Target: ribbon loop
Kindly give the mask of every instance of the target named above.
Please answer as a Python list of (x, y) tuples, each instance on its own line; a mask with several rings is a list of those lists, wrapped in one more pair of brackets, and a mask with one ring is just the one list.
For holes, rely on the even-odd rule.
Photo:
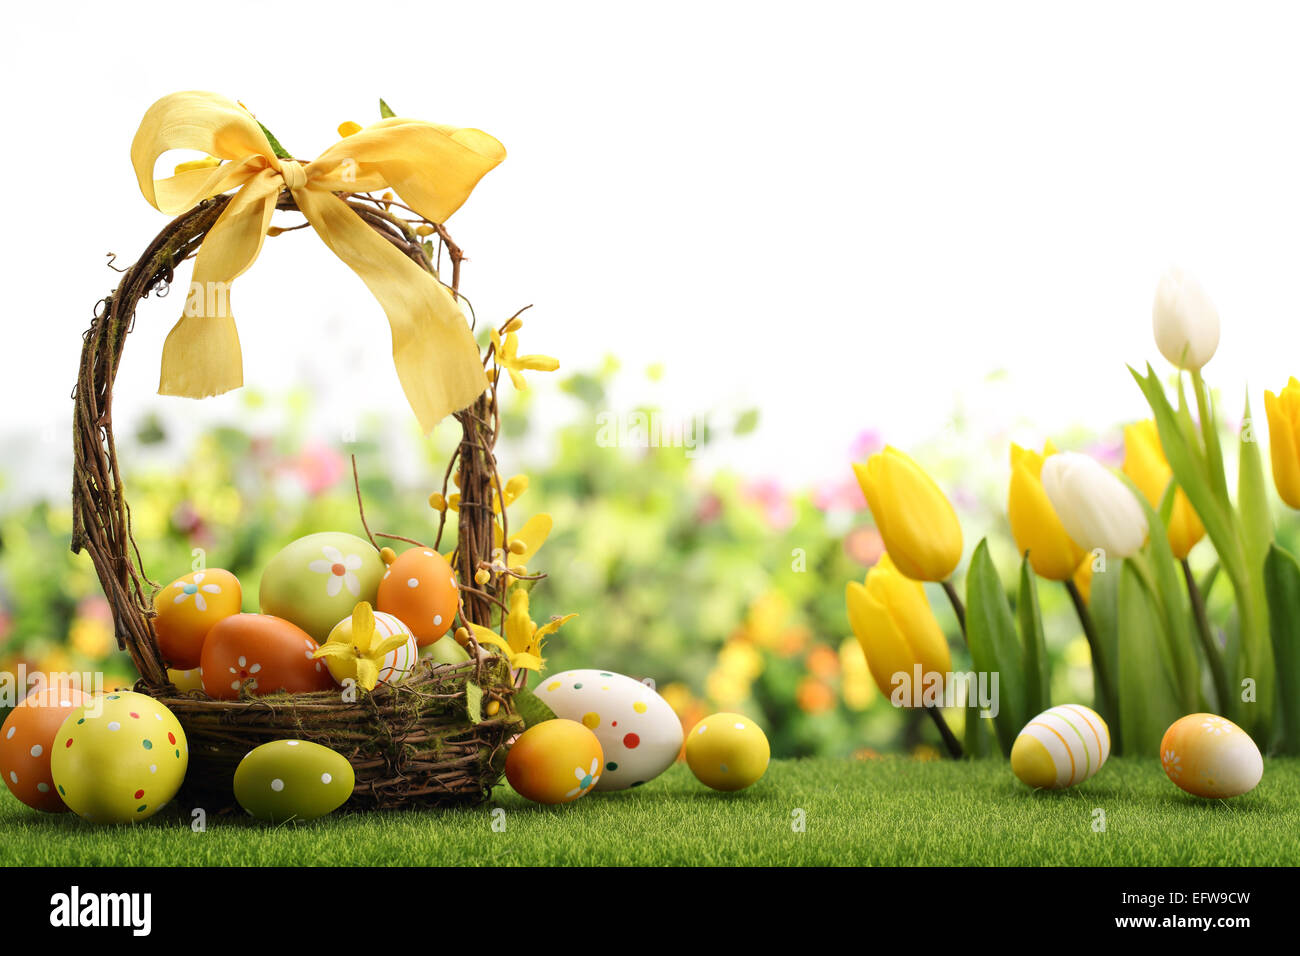
[[(432, 222), (444, 222), (465, 200), (481, 178), (506, 157), (502, 145), (486, 133), (397, 118), (383, 120), (339, 142), (309, 164), (276, 157), (262, 128), (243, 107), (214, 93), (184, 92), (162, 98), (148, 110), (132, 143), (132, 162), (144, 197), (163, 212), (180, 212), (205, 198), (237, 190), (201, 245), (185, 310), (164, 345), (159, 393), (196, 398), (219, 394), (242, 385), (242, 358), (229, 300), (231, 283), (257, 259), (281, 189), (287, 186), (304, 216), (327, 246), (360, 277), (385, 311), (390, 325), (394, 366), (411, 407), (426, 434), (447, 415), (471, 404), (487, 386), (487, 377), (467, 321), (452, 292), (370, 227), (336, 193), (391, 189)], [(216, 166), (181, 171), (169, 179), (154, 180), (154, 167), (161, 154), (173, 149), (197, 149), (224, 161)]]

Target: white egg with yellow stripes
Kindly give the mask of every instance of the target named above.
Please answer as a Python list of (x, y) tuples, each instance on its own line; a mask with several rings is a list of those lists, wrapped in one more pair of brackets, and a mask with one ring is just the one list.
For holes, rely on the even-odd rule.
[(1105, 762), (1110, 752), (1110, 734), (1105, 722), (1095, 711), (1080, 705), (1068, 704), (1053, 707), (1037, 716), (1026, 725), (1014, 742), (1010, 758), (1013, 772), (1023, 782), (1032, 788), (1063, 789), (1085, 781), (1095, 774)]

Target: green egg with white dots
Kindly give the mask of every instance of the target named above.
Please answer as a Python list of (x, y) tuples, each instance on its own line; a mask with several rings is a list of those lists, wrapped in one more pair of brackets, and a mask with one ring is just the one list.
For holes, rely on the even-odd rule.
[(286, 739), (262, 744), (247, 754), (236, 769), (233, 786), (237, 802), (255, 819), (280, 824), (292, 820), (310, 820), (328, 814), (344, 804), (353, 793), (355, 778), (353, 768), (344, 757), (332, 749), (312, 742)]

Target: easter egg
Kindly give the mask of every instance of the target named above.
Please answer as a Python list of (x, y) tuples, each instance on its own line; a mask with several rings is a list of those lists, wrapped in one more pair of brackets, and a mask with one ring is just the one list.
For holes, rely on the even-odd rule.
[(253, 818), (275, 823), (291, 820), (310, 820), (332, 812), (352, 797), (355, 781), (354, 769), (345, 758), (332, 749), (309, 741), (277, 740), (257, 746), (243, 758), (235, 771), (233, 787), (236, 800)]
[(69, 714), (56, 733), (50, 765), (55, 786), (66, 805), (80, 816), (95, 823), (124, 823), (147, 819), (167, 804), (180, 789), (189, 762), (185, 735), (175, 716), (157, 700), (139, 693), (122, 691), (98, 695)]
[(324, 641), (337, 622), (350, 614), (356, 603), (363, 601), (375, 605), (378, 586), (386, 568), (378, 552), (370, 543), (354, 535), (338, 532), (323, 532), (303, 537), (286, 546), (267, 565), (260, 582), (259, 600), (262, 613), (287, 619), (305, 631), (317, 642)]
[(203, 691), (201, 668), (197, 666), (191, 669), (181, 670), (170, 668), (167, 671), (168, 680), (181, 692), (190, 692)]
[(667, 702), (648, 685), (619, 674), (597, 670), (571, 670), (554, 675), (544, 680), (535, 693), (559, 717), (579, 722), (594, 732), (600, 743), (605, 761), (596, 790), (619, 790), (640, 785), (659, 775), (675, 761), (682, 747), (683, 737), (681, 722)]
[(580, 723), (558, 718), (533, 725), (517, 738), (508, 753), (506, 763), (506, 778), (517, 793), (531, 801), (547, 804), (567, 803), (577, 799), (591, 790), (600, 779), (603, 756), (600, 743), (594, 733)]
[(1068, 704), (1053, 707), (1037, 716), (1024, 727), (1014, 742), (1010, 758), (1012, 770), (1019, 779), (1030, 787), (1048, 789), (1062, 789), (1087, 780), (1098, 771), (1110, 754), (1110, 737), (1107, 725), (1095, 711), (1080, 705)]
[(210, 632), (204, 644), (201, 669), (204, 692), (216, 699), (237, 699), (246, 684), (251, 694), (261, 695), (282, 691), (301, 693), (333, 689), (335, 684), (324, 662), (314, 657), (318, 645), (308, 634), (287, 620), (264, 614), (238, 614), (218, 622)]
[(50, 763), (57, 732), (71, 712), (91, 700), (90, 696), (77, 689), (64, 687), (47, 687), (33, 691), (11, 711), (0, 730), (0, 773), (13, 795), (29, 807), (48, 812), (66, 812), (68, 808), (56, 791), (52, 777)]
[(190, 669), (199, 666), (204, 639), (216, 621), (240, 612), (243, 593), (238, 579), (228, 571), (213, 568), (194, 572), (178, 579), (157, 593), (154, 599), (155, 612), (154, 628), (164, 660), (170, 665), (179, 669)]
[(697, 723), (686, 739), (685, 756), (690, 769), (701, 782), (715, 790), (732, 791), (743, 789), (757, 782), (764, 774), (770, 759), (770, 746), (765, 735), (755, 722), (740, 714), (723, 712), (706, 717)]
[(427, 646), (423, 653), (424, 657), (438, 664), (454, 665), (470, 660), (469, 653), (448, 634)]
[(379, 583), (376, 608), (400, 618), (415, 635), (421, 647), (431, 644), (447, 633), (459, 608), (459, 590), (452, 570), (445, 557), (431, 549), (415, 547), (402, 552), (388, 567)]
[[(415, 637), (403, 622), (392, 615), (377, 611), (373, 613), (374, 629), (373, 641), (376, 645), (392, 637), (405, 636), (405, 643), (389, 651), (380, 663), (377, 683), (395, 683), (405, 678), (415, 666), (420, 655)], [(345, 679), (356, 679), (356, 661), (326, 656), (325, 662), (334, 680), (341, 685)], [(330, 634), (328, 643), (348, 643), (352, 642), (353, 620), (351, 615), (337, 624)]]
[(1263, 772), (1263, 759), (1258, 747), (1249, 735), (1234, 723), (1216, 715), (1199, 713), (1186, 716), (1174, 722), (1165, 732), (1160, 748), (1162, 766), (1170, 780), (1186, 792), (1205, 798), (1227, 798), (1247, 793), (1260, 782)]

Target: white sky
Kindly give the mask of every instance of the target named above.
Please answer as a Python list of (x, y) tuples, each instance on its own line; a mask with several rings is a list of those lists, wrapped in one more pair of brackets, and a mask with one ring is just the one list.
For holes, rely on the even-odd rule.
[[(559, 356), (567, 369), (592, 368), (612, 351), (631, 369), (663, 361), (668, 375), (657, 387), (631, 375), (617, 402), (656, 401), (679, 413), (763, 408), (761, 432), (712, 459), (794, 484), (843, 476), (853, 436), (870, 426), (905, 448), (940, 430), (959, 396), (1028, 444), (1073, 422), (1104, 428), (1143, 412), (1123, 363), (1160, 359), (1150, 336), (1150, 304), (1158, 276), (1172, 262), (1199, 276), (1224, 320), (1220, 351), (1206, 373), (1238, 403), (1248, 376), (1255, 405), (1299, 370), (1300, 133), (1297, 11), (1276, 5), (695, 3), (657, 2), (640, 10), (604, 3), (373, 3), (23, 4), (8, 11), (0, 78), (7, 93), (0, 164), (7, 227), (0, 236), (8, 325), (0, 362), (0, 449), (43, 434), (56, 440), (4, 467), (20, 482), (62, 482), (77, 349), (93, 303), (113, 285), (103, 253), (135, 257), (166, 220), (140, 197), (127, 156), (141, 114), (161, 94), (207, 88), (244, 101), (296, 155), (310, 157), (333, 142), (341, 120), (372, 121), (380, 94), (404, 114), (489, 130), (511, 153), (450, 223), (471, 256), (464, 287), (482, 314), (498, 319), (534, 302), (521, 347)], [(306, 230), (272, 242), (234, 291), (248, 382), (269, 389), (300, 381), (319, 385), (323, 422), (357, 403), (407, 413), (390, 367), (384, 315), (352, 273)], [(120, 374), (117, 408), (188, 418), (232, 413), (234, 397), (198, 403), (154, 397), (161, 343), (182, 305), (180, 296), (144, 307)]]

